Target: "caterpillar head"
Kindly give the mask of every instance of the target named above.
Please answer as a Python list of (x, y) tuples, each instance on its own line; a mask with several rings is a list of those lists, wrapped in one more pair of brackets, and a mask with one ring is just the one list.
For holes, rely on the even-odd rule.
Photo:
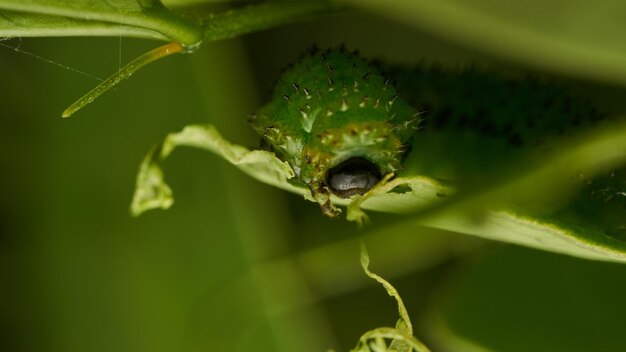
[(310, 188), (312, 196), (320, 205), (324, 214), (333, 217), (341, 212), (332, 204), (331, 194), (344, 198), (364, 194), (380, 180), (382, 175), (396, 172), (402, 168), (402, 160), (408, 142), (419, 123), (417, 111), (397, 96), (395, 86), (382, 75), (378, 68), (352, 53), (347, 53), (343, 50), (328, 50), (324, 52), (313, 51), (285, 72), (275, 90), (273, 99), (258, 111), (251, 120), (253, 126), (279, 156), (290, 164), (298, 178)]

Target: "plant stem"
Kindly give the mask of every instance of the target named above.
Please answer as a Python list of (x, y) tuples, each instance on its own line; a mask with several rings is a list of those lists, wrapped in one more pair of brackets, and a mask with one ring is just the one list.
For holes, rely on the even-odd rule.
[(304, 0), (302, 1), (272, 1), (256, 5), (252, 5), (238, 10), (232, 10), (222, 14), (211, 15), (203, 23), (205, 41), (212, 41), (231, 38), (244, 34), (275, 27), (286, 24), (309, 19), (320, 15), (334, 12), (342, 8), (331, 1), (316, 1)]
[[(235, 37), (247, 33), (277, 26), (310, 18), (320, 14), (329, 13), (339, 8), (329, 1), (304, 1), (273, 1), (251, 6), (217, 15), (211, 14), (208, 19), (204, 20), (202, 26), (204, 30), (199, 33), (205, 36), (193, 42), (193, 31), (185, 32), (184, 28), (174, 37), (176, 41), (151, 51), (134, 60), (99, 85), (65, 110), (62, 115), (65, 118), (70, 116), (124, 79), (130, 77), (134, 72), (147, 64), (169, 55), (180, 52), (192, 52), (204, 41), (213, 41)], [(156, 24), (155, 19), (162, 15), (173, 16), (158, 0), (149, 8), (156, 13), (151, 13), (151, 21)], [(159, 31), (166, 33), (164, 25), (168, 26), (172, 32), (178, 30), (176, 23), (164, 19), (160, 24)], [(183, 41), (177, 41), (185, 35), (185, 33), (191, 34), (191, 39)]]
[(62, 115), (63, 119), (69, 117), (77, 111), (92, 102), (98, 97), (112, 87), (116, 85), (122, 80), (128, 78), (136, 71), (142, 67), (152, 62), (167, 56), (183, 51), (184, 47), (179, 43), (173, 42), (160, 47), (159, 47), (148, 52), (135, 59), (122, 68), (115, 74), (104, 81), (81, 98), (65, 110)]

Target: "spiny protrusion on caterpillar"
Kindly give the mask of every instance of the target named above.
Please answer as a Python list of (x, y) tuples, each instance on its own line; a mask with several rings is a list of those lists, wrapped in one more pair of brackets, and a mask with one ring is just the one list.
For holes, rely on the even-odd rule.
[(344, 112), (348, 110), (349, 108), (349, 107), (346, 100), (344, 99), (342, 99), (340, 109), (340, 111)]
[(367, 96), (363, 96), (359, 104), (359, 107), (364, 108), (366, 105), (369, 99)]
[(276, 86), (273, 99), (259, 110), (257, 119), (250, 119), (253, 126), (282, 158), (290, 164), (298, 178), (309, 186), (313, 198), (319, 203), (323, 213), (329, 216), (336, 216), (341, 211), (333, 205), (330, 196), (349, 197), (366, 192), (384, 175), (401, 170), (402, 151), (415, 130), (409, 127), (415, 120), (416, 110), (400, 98), (387, 78), (382, 75), (380, 68), (358, 57), (355, 52), (349, 53), (345, 49), (320, 51), (313, 47), (295, 66), (286, 70), (280, 81), (290, 83)]
[(392, 106), (395, 101), (398, 97), (397, 93), (396, 95), (394, 95), (392, 99), (388, 101), (389, 106)]

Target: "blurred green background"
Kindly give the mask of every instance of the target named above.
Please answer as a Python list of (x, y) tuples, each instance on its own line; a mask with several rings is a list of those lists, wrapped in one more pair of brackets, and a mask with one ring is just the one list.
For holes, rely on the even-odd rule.
[[(588, 261), (483, 241), (471, 237), (420, 227), (401, 215), (372, 214), (372, 224), (362, 231), (343, 220), (328, 220), (320, 214), (317, 205), (250, 179), (217, 157), (201, 151), (182, 149), (166, 162), (166, 176), (175, 193), (177, 202), (169, 211), (155, 211), (134, 219), (128, 214), (137, 168), (147, 150), (167, 133), (190, 123), (211, 122), (228, 138), (253, 148), (259, 141), (246, 124), (246, 117), (266, 100), (281, 69), (314, 43), (323, 48), (343, 43), (367, 56), (405, 65), (423, 62), (528, 70), (547, 75), (549, 66), (502, 57), (474, 42), (464, 42), (424, 29), (420, 30), (371, 13), (352, 12), (204, 46), (193, 55), (178, 55), (147, 67), (67, 121), (59, 117), (65, 107), (95, 85), (98, 81), (0, 46), (0, 165), (0, 351), (323, 351), (352, 349), (361, 334), (375, 327), (394, 325), (398, 310), (383, 289), (362, 274), (358, 260), (360, 238), (364, 238), (369, 247), (373, 271), (389, 279), (398, 288), (417, 327), (416, 335), (437, 351), (616, 351), (626, 349), (622, 328), (626, 325), (626, 266)], [(117, 70), (121, 53), (123, 63), (155, 46), (153, 42), (115, 38), (16, 39), (2, 42), (102, 78)], [(626, 90), (602, 77), (594, 82), (577, 72), (556, 78), (592, 98), (607, 111), (624, 112)]]

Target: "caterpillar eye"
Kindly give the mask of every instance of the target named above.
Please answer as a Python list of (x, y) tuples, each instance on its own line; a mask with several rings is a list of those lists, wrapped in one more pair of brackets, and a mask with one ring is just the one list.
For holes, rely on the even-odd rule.
[(345, 161), (330, 169), (327, 174), (327, 178), (326, 182), (332, 192), (339, 197), (344, 198), (348, 198), (355, 195), (361, 195), (365, 193), (375, 185), (381, 178), (381, 174), (378, 167), (372, 162), (362, 157), (354, 157)]

